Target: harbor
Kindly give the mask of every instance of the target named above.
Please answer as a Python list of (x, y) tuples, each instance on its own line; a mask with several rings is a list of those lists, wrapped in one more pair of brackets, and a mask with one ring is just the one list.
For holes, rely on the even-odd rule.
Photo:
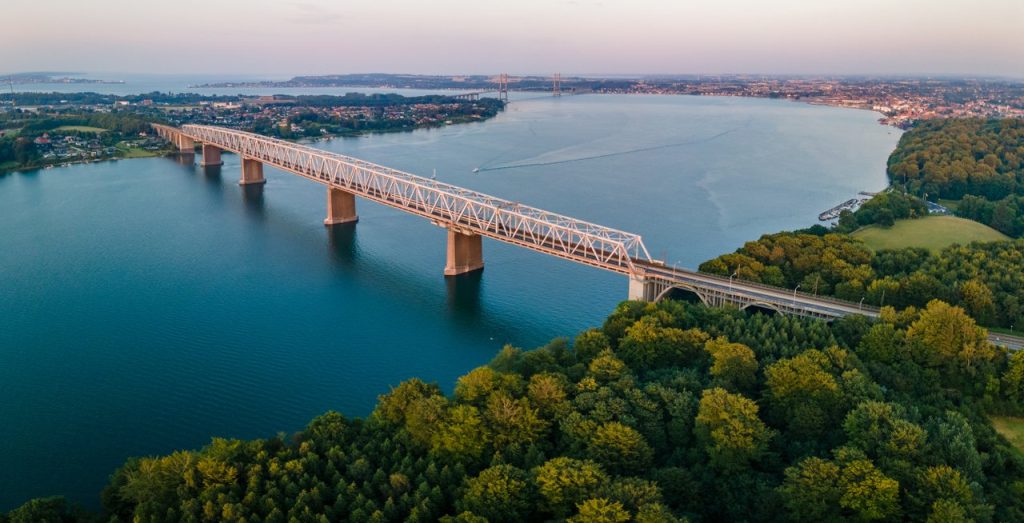
[(860, 191), (858, 196), (845, 201), (819, 214), (818, 219), (821, 221), (826, 222), (838, 219), (843, 211), (855, 212), (863, 203), (869, 200), (877, 194), (872, 192)]

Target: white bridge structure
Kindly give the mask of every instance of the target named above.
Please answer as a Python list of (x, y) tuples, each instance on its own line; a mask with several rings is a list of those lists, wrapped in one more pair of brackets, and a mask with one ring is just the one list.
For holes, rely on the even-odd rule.
[(716, 306), (729, 304), (742, 308), (754, 307), (786, 314), (832, 319), (850, 314), (878, 316), (878, 309), (869, 306), (667, 266), (662, 262), (652, 259), (640, 236), (546, 211), (358, 159), (256, 134), (216, 126), (185, 125), (180, 128), (161, 125), (152, 125), (159, 135), (173, 142), (182, 153), (194, 154), (197, 142), (202, 144), (202, 165), (220, 165), (221, 151), (230, 151), (242, 157), (241, 185), (265, 183), (263, 164), (307, 178), (327, 186), (327, 216), (323, 223), (330, 225), (357, 222), (355, 197), (364, 198), (423, 217), (448, 231), (447, 259), (444, 272), (447, 277), (483, 269), (482, 238), (487, 237), (568, 260), (629, 276), (629, 299), (657, 301), (675, 289), (693, 293), (705, 305)]

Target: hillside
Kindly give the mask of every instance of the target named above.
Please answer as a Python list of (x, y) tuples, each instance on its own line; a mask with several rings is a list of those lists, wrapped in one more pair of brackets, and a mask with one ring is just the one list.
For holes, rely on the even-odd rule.
[(983, 224), (967, 219), (950, 216), (930, 216), (918, 219), (899, 220), (891, 227), (886, 228), (876, 225), (865, 227), (853, 233), (852, 236), (864, 242), (867, 247), (874, 251), (885, 249), (924, 248), (936, 253), (953, 244), (966, 245), (974, 241), (982, 242), (1007, 240), (1009, 237)]

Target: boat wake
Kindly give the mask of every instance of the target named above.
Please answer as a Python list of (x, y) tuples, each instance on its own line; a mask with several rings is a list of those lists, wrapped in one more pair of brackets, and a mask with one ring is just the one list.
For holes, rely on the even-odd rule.
[(699, 139), (660, 145), (644, 147), (580, 157), (557, 160), (523, 163), (512, 163), (490, 167), (482, 166), (474, 169), (474, 173), (481, 172), (556, 165), (600, 159), (633, 154), (677, 147), (706, 143), (740, 130), (746, 126), (740, 126), (711, 136)]

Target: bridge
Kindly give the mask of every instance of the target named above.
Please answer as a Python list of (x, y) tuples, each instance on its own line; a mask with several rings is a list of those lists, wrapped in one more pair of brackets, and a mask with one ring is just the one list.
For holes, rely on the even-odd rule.
[[(496, 86), (493, 88), (487, 88), (476, 91), (460, 93), (452, 96), (457, 99), (471, 101), (477, 100), (485, 94), (496, 93), (498, 99), (507, 102), (509, 98), (508, 99), (510, 76), (506, 73), (501, 73), (496, 79)], [(558, 98), (562, 95), (561, 82), (561, 73), (555, 73), (552, 78), (551, 95)], [(576, 88), (571, 88), (568, 92), (571, 94), (576, 94)]]
[(628, 276), (630, 300), (657, 301), (675, 290), (690, 292), (708, 306), (732, 305), (742, 309), (753, 308), (828, 320), (851, 314), (878, 316), (878, 309), (870, 306), (668, 266), (651, 258), (640, 236), (532, 207), (350, 157), (252, 133), (207, 125), (185, 125), (180, 128), (153, 124), (158, 135), (174, 143), (183, 154), (194, 154), (197, 143), (202, 145), (202, 166), (220, 165), (222, 150), (241, 156), (240, 185), (265, 183), (264, 164), (324, 184), (327, 190), (325, 226), (357, 222), (356, 196), (422, 217), (447, 230), (446, 276), (454, 276), (483, 269), (483, 236), (553, 256)]

